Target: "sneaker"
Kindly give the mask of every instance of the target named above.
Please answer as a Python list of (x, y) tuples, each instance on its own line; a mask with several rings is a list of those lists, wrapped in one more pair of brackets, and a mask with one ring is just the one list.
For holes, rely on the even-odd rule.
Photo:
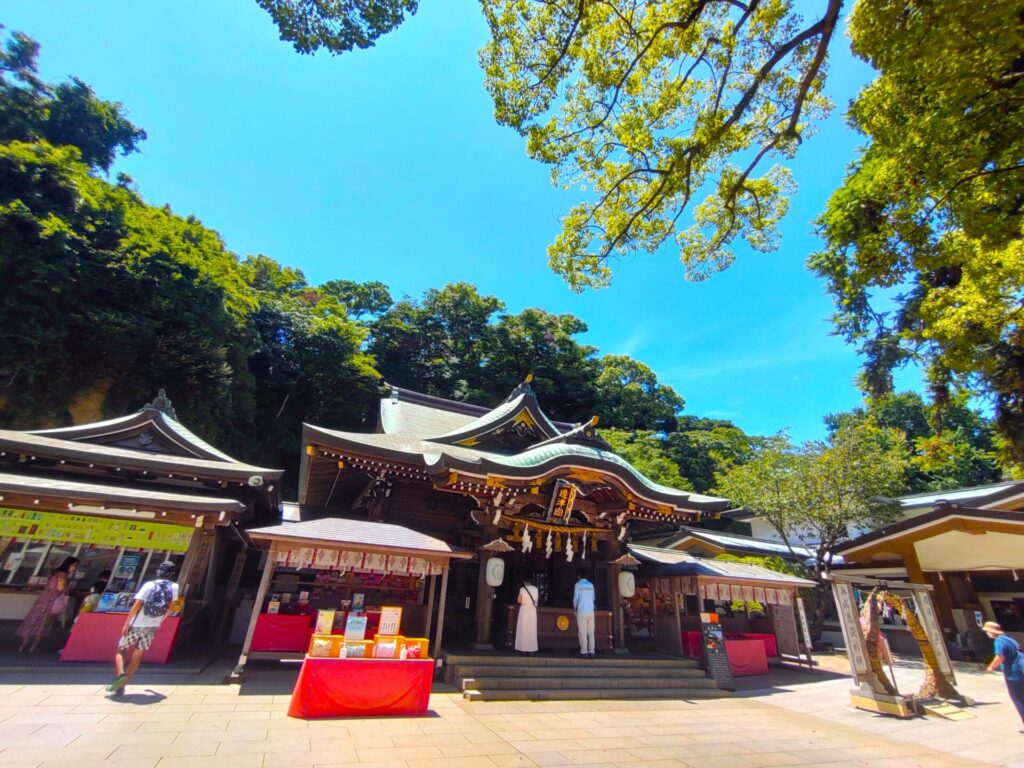
[(107, 694), (114, 695), (120, 695), (124, 693), (124, 688), (127, 677), (125, 674), (117, 675), (114, 680), (106, 689)]

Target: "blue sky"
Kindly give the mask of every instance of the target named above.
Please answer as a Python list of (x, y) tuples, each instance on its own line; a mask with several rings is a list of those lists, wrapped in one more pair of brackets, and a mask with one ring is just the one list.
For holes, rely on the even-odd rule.
[(823, 436), (822, 415), (856, 406), (861, 399), (852, 382), (859, 366), (855, 352), (830, 334), (831, 304), (821, 283), (804, 269), (805, 259), (817, 246), (811, 227), (860, 141), (843, 123), (844, 108), (871, 72), (852, 58), (845, 38), (834, 44), (829, 90), (838, 108), (791, 164), (800, 189), (783, 224), (782, 248), (765, 256), (740, 247), (734, 267), (701, 284), (687, 283), (673, 249), (618, 262), (610, 289), (575, 296), (547, 269), (545, 248), (559, 230), (558, 218), (577, 198), (550, 185), (548, 169), (528, 159), (522, 138), (495, 123), (475, 55), (488, 31), (472, 0), (424, 0), (419, 13), (373, 49), (340, 57), (299, 55), (278, 39), (275, 26), (252, 0), (66, 1), (17, 0), (5, 3), (0, 22), (41, 41), (41, 71), (50, 80), (75, 75), (92, 85), (101, 97), (121, 101), (149, 135), (141, 153), (122, 160), (117, 167), (133, 176), (146, 199), (198, 217), (239, 254), (262, 253), (303, 270), (313, 284), (332, 278), (384, 281), (398, 297), (463, 279), (502, 299), (513, 312), (532, 306), (578, 315), (591, 327), (583, 339), (609, 353), (629, 354), (647, 363), (686, 398), (689, 414), (732, 419), (749, 432), (767, 434), (788, 426), (799, 440)]

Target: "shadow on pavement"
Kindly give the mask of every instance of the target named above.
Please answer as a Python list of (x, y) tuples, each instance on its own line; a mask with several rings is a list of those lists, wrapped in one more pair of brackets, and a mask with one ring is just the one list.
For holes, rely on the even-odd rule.
[(815, 684), (843, 679), (850, 679), (848, 675), (821, 669), (808, 669), (788, 667), (770, 667), (767, 675), (740, 677), (734, 679), (735, 689), (734, 696), (740, 698), (760, 697), (790, 691), (803, 685)]

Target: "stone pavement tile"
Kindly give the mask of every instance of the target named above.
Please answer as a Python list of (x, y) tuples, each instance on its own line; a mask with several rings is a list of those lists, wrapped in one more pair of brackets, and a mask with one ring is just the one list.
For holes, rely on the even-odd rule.
[(494, 764), (487, 756), (474, 756), (472, 757), (448, 757), (413, 759), (407, 759), (406, 761), (408, 768), (494, 768)]
[[(66, 747), (70, 749), (75, 749), (87, 747), (100, 747), (106, 745), (111, 745), (111, 750), (116, 746), (124, 744), (171, 744), (179, 735), (174, 732), (147, 732), (133, 731), (97, 733), (92, 731), (83, 733)], [(191, 738), (196, 739), (194, 733)]]
[(281, 737), (282, 738), (270, 738), (266, 741), (254, 740), (231, 741), (219, 742), (216, 751), (217, 756), (232, 754), (300, 754), (310, 752), (310, 738), (304, 738)]
[(396, 746), (391, 738), (382, 736), (374, 737), (360, 735), (339, 737), (329, 737), (310, 733), (310, 747), (312, 751), (324, 751), (334, 749), (344, 749), (348, 748), (355, 749), (384, 748)]
[(6, 741), (0, 754), (0, 765), (15, 761), (25, 761), (34, 759), (38, 762), (49, 759), (58, 754), (79, 759), (105, 759), (115, 749), (116, 745), (102, 745), (84, 746), (80, 749), (57, 747), (36, 743), (29, 746), (8, 746)]
[(553, 751), (547, 752), (538, 752), (532, 753), (528, 756), (536, 765), (543, 766), (558, 766), (573, 765), (572, 761), (561, 752)]
[(759, 751), (752, 754), (742, 756), (746, 763), (755, 768), (773, 768), (776, 766), (785, 766), (796, 765), (801, 762), (800, 758), (797, 754), (786, 752), (771, 752), (763, 753)]
[(561, 739), (588, 739), (593, 736), (588, 729), (580, 727), (566, 727), (568, 728), (552, 729), (548, 728), (540, 729), (530, 729), (529, 732), (533, 739), (539, 741)]
[(508, 755), (517, 755), (521, 754), (514, 746), (504, 741), (491, 741), (489, 742), (481, 742), (461, 744), (451, 744), (439, 745), (439, 749), (445, 757), (462, 757)]
[(157, 764), (157, 768), (262, 768), (263, 756), (246, 754), (244, 755), (188, 757), (164, 757)]
[(496, 737), (511, 742), (529, 741), (533, 739), (532, 734), (526, 731), (516, 730), (505, 730), (500, 727), (495, 727), (492, 731)]
[(563, 751), (562, 754), (570, 760), (573, 765), (587, 765), (601, 764), (606, 765), (629, 762), (637, 762), (637, 758), (629, 752), (623, 749), (586, 749), (584, 750)]
[[(157, 710), (127, 709), (120, 712), (102, 716), (103, 722), (110, 723), (136, 723), (159, 722), (184, 724), (190, 722), (190, 713), (185, 711), (162, 713)], [(199, 715), (196, 719), (208, 719), (211, 715), (204, 713), (195, 713)], [(101, 717), (101, 716), (87, 716), (91, 717)]]
[(488, 755), (492, 762), (499, 768), (530, 768), (537, 765), (537, 763), (524, 755), (517, 753), (518, 754), (498, 755)]
[(393, 760), (389, 761), (361, 762), (357, 764), (343, 763), (319, 763), (315, 764), (314, 768), (407, 768), (407, 763), (403, 760)]
[(175, 742), (190, 741), (198, 738), (222, 743), (249, 742), (267, 742), (269, 733), (268, 729), (256, 727), (251, 729), (227, 731), (204, 731), (201, 735), (184, 731), (175, 735)]
[(689, 743), (695, 743), (690, 736), (675, 734), (655, 735), (641, 735), (634, 738), (628, 737), (624, 739), (604, 739), (598, 740), (594, 739), (584, 742), (590, 745), (596, 746), (595, 741), (617, 742), (616, 746), (624, 748), (637, 748), (663, 746), (684, 746)]
[(396, 747), (374, 747), (356, 748), (360, 761), (370, 762), (379, 761), (407, 761), (411, 759), (422, 759), (434, 757), (441, 758), (442, 754), (436, 746), (418, 747)]
[[(597, 728), (589, 726), (586, 730), (589, 736), (610, 738), (615, 737), (622, 737), (631, 738), (637, 735), (638, 732), (636, 728), (625, 726), (614, 726), (610, 725), (605, 727)], [(669, 732), (655, 728), (652, 728), (650, 732), (657, 733), (664, 733)]]
[(395, 746), (399, 747), (414, 746), (439, 746), (457, 744), (470, 744), (461, 734), (455, 733), (429, 734), (420, 733), (412, 734), (399, 733), (391, 735), (391, 739)]
[(357, 750), (349, 748), (338, 748), (326, 750), (313, 750), (308, 752), (290, 753), (274, 753), (264, 755), (264, 768), (295, 768), (328, 764), (346, 764), (354, 767), (359, 761)]
[(524, 753), (530, 755), (536, 752), (558, 752), (585, 749), (587, 745), (584, 741), (567, 739), (545, 739), (547, 740), (515, 741), (510, 742), (519, 750)]
[[(208, 719), (186, 720), (171, 719), (167, 720), (157, 719), (144, 721), (138, 724), (137, 732), (186, 732), (196, 734), (214, 731), (219, 732), (225, 731), (227, 726), (226, 721), (214, 718)], [(114, 720), (107, 718), (103, 723), (124, 722), (123, 720)]]
[(39, 768), (68, 768), (69, 764), (77, 768), (154, 768), (160, 758), (133, 758), (129, 760), (75, 760), (69, 763), (69, 757), (61, 757), (44, 761)]
[(106, 716), (102, 714), (87, 714), (64, 712), (57, 713), (50, 711), (44, 711), (40, 708), (21, 708), (19, 714), (15, 714), (3, 721), (8, 724), (44, 724), (59, 722), (65, 725), (78, 724), (96, 724)]
[[(222, 713), (224, 719), (230, 722), (234, 722), (248, 720), (270, 720), (271, 710), (265, 710), (263, 711), (234, 711)], [(197, 712), (192, 716), (197, 719), (201, 717), (207, 717), (205, 708), (199, 712)]]
[(627, 750), (634, 758), (644, 761), (671, 760), (684, 760), (691, 752), (687, 746), (655, 746), (649, 747), (631, 748)]
[(169, 744), (151, 744), (139, 743), (118, 745), (110, 755), (114, 759), (123, 759), (135, 757), (176, 757), (211, 756), (216, 753), (219, 742), (203, 739), (192, 739), (194, 740), (180, 742), (176, 741)]

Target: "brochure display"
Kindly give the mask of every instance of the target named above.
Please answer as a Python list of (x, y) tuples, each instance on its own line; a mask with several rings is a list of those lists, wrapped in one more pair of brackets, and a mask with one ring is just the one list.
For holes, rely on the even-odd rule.
[[(418, 716), (427, 713), (434, 663), (428, 656), (429, 641), (425, 638), (406, 638), (400, 634), (402, 608), (386, 605), (381, 610), (378, 632), (366, 640), (367, 618), (350, 612), (346, 620), (344, 636), (316, 632), (310, 639), (309, 648), (293, 692), (289, 715), (296, 718), (355, 717), (390, 715)], [(326, 611), (320, 611), (317, 629), (327, 629)]]

